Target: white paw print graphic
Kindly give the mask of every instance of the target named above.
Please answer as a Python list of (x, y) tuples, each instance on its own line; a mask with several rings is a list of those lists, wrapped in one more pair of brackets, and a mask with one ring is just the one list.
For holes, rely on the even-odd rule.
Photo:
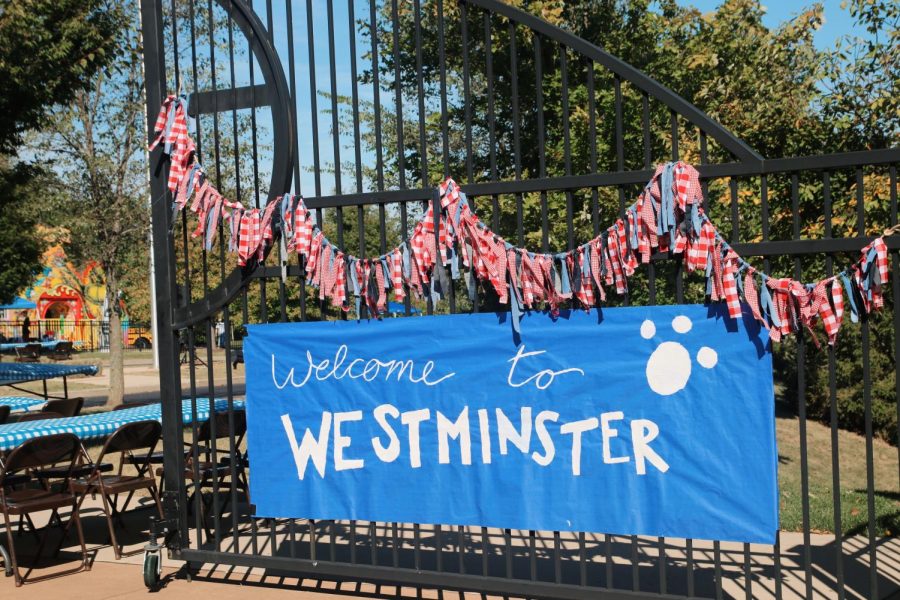
[[(646, 370), (646, 378), (651, 389), (659, 395), (668, 396), (676, 393), (686, 386), (691, 376), (692, 364), (690, 353), (683, 345), (675, 341), (664, 341), (652, 353), (647, 363)], [(718, 361), (718, 353), (710, 347), (704, 346), (697, 352), (696, 359), (700, 366), (709, 369), (715, 367)], [(681, 315), (674, 318), (671, 324), (674, 331), (680, 334), (687, 334), (691, 329), (693, 324), (689, 317)], [(641, 325), (640, 332), (642, 337), (649, 340), (656, 335), (656, 325), (650, 320), (646, 320)]]

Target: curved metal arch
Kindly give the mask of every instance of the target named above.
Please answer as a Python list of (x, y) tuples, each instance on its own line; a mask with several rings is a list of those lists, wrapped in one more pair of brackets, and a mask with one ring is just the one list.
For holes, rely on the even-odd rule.
[(274, 124), (273, 169), (268, 195), (269, 201), (290, 189), (292, 173), (293, 157), (297, 141), (296, 125), (294, 121), (288, 84), (277, 52), (270, 42), (267, 31), (250, 4), (243, 0), (216, 0), (241, 31), (250, 44), (251, 52), (259, 64), (265, 85), (232, 89), (215, 90), (192, 94), (189, 111), (193, 115), (270, 105)]
[[(272, 110), (273, 130), (273, 164), (271, 181), (267, 196), (268, 202), (290, 190), (293, 173), (294, 153), (297, 146), (297, 130), (292, 109), (292, 100), (286, 78), (277, 52), (271, 43), (266, 29), (247, 0), (216, 0), (238, 27), (250, 44), (251, 52), (259, 64), (265, 84), (251, 88), (217, 90), (196, 94), (189, 105), (199, 112), (215, 112), (268, 104)], [(203, 299), (174, 310), (174, 327), (178, 329), (197, 323), (230, 302), (251, 279), (258, 265), (252, 264), (232, 271), (220, 285), (209, 291)], [(268, 102), (261, 101), (260, 94), (264, 94)]]
[(569, 48), (589, 59), (600, 64), (613, 73), (644, 91), (704, 131), (742, 162), (761, 163), (765, 159), (739, 138), (711, 118), (702, 111), (670, 89), (662, 85), (637, 69), (593, 44), (539, 18), (507, 4), (496, 0), (463, 0), (468, 4), (473, 5), (503, 16)]
[[(752, 169), (761, 169), (765, 158), (740, 139), (691, 103), (637, 69), (591, 43), (524, 11), (496, 0), (462, 0), (466, 3), (500, 15), (568, 48), (601, 65), (614, 74), (634, 85), (698, 127), (736, 157), (741, 163)], [(296, 124), (288, 104), (291, 100), (283, 70), (276, 51), (270, 42), (264, 27), (246, 0), (216, 0), (228, 13), (251, 43), (251, 48), (261, 67), (265, 81), (270, 85), (268, 89), (274, 123), (283, 124), (285, 128), (275, 127), (275, 143), (272, 181), (268, 196), (270, 200), (290, 188), (294, 150), (296, 146)], [(208, 292), (203, 299), (175, 309), (173, 325), (177, 328), (183, 328), (201, 321), (230, 302), (262, 267), (253, 264), (235, 270), (216, 288)], [(236, 101), (226, 106), (230, 111)]]

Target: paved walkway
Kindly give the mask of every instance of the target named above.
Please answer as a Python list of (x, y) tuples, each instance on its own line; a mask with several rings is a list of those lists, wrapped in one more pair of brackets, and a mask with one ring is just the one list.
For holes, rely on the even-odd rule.
[[(159, 400), (159, 372), (153, 369), (153, 357), (148, 351), (136, 356), (126, 356), (124, 370), (125, 384), (125, 403), (153, 401)], [(89, 409), (104, 406), (107, 402), (109, 387), (108, 358), (96, 360), (77, 360), (77, 362), (89, 362), (101, 365), (101, 371), (98, 375), (89, 377), (68, 377), (70, 397), (85, 397), (85, 407)], [(224, 351), (217, 349), (213, 353), (213, 379), (216, 396), (224, 395), (226, 390), (226, 368)], [(209, 371), (207, 366), (199, 363), (195, 366), (194, 373), (198, 396), (208, 396), (207, 384)], [(227, 367), (230, 371), (234, 395), (239, 396), (244, 395), (244, 367), (241, 363), (235, 370)], [(190, 368), (186, 365), (182, 365), (181, 373), (182, 387), (185, 396), (190, 395)], [(60, 394), (62, 387), (62, 381), (51, 380), (49, 387), (51, 394)], [(22, 385), (40, 396), (43, 385), (39, 382)], [(198, 354), (203, 361), (207, 360), (206, 350), (200, 349)], [(6, 393), (0, 387), (0, 394)]]
[[(162, 598), (182, 598), (198, 594), (221, 600), (236, 598), (292, 598), (300, 600), (335, 600), (348, 597), (453, 600), (489, 598), (477, 593), (462, 594), (453, 591), (303, 578), (279, 571), (210, 565), (205, 565), (188, 581), (181, 563), (164, 558), (164, 585), (156, 594)], [(147, 597), (141, 573), (142, 550), (147, 538), (146, 527), (153, 508), (148, 499), (142, 499), (143, 508), (125, 514), (128, 533), (117, 533), (127, 550), (136, 553), (117, 562), (109, 545), (106, 524), (99, 507), (99, 499), (88, 498), (82, 510), (85, 535), (93, 570), (15, 588), (13, 579), (0, 577), (0, 598), (88, 598), (92, 600)], [(782, 592), (785, 599), (805, 598), (803, 535), (783, 532), (781, 539), (782, 555)], [(832, 587), (835, 551), (832, 536), (813, 534), (812, 539), (811, 567), (813, 598), (827, 600), (835, 597)], [(865, 598), (869, 573), (865, 537), (855, 536), (844, 541), (844, 570), (846, 598), (854, 600)], [(879, 544), (879, 598), (900, 599), (900, 538), (885, 538)], [(744, 598), (743, 580), (743, 553), (739, 544), (722, 544), (722, 566), (724, 573), (723, 598)], [(775, 589), (769, 548), (753, 545), (750, 550), (753, 585), (752, 598), (773, 598)], [(700, 597), (711, 597), (712, 544), (694, 542), (694, 557)], [(41, 575), (68, 568), (79, 559), (74, 535), (69, 535), (58, 560), (45, 560), (33, 574)], [(21, 562), (28, 563), (36, 545), (34, 537), (27, 534), (16, 538)], [(647, 570), (641, 589), (652, 594), (657, 583), (658, 568), (642, 559), (642, 571)], [(682, 549), (675, 540), (667, 545), (667, 561), (683, 564)], [(678, 588), (682, 570), (673, 565), (668, 592), (673, 594), (685, 593)], [(615, 569), (630, 573), (626, 551), (617, 550), (614, 559)], [(274, 533), (280, 555), (287, 542), (285, 527), (278, 527)], [(650, 559), (656, 542), (653, 538), (640, 546), (645, 559)], [(308, 545), (301, 533), (297, 543), (302, 547)], [(631, 580), (623, 576), (616, 580), (624, 583)], [(270, 536), (263, 532), (260, 537), (264, 542)], [(272, 550), (260, 548), (264, 555)], [(228, 546), (228, 539), (223, 539), (223, 547)], [(400, 537), (407, 538), (404, 527)]]

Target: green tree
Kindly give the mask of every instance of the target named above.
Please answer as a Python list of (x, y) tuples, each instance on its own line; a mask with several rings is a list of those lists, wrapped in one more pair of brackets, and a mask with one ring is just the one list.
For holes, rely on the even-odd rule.
[[(95, 259), (104, 271), (110, 330), (110, 390), (108, 402), (120, 403), (124, 395), (123, 344), (121, 322), (124, 271), (146, 255), (147, 234), (149, 225), (143, 131), (144, 99), (141, 52), (137, 22), (130, 16), (116, 33), (119, 52), (111, 68), (94, 76), (88, 88), (74, 92), (70, 103), (55, 109), (34, 144), (36, 153), (57, 171), (66, 195), (65, 205), (59, 208), (70, 237), (65, 249), (71, 259)], [(146, 262), (141, 270), (146, 274)]]
[(0, 258), (4, 267), (0, 280), (0, 302), (8, 301), (39, 272), (43, 243), (34, 230), (36, 215), (22, 204), (37, 201), (47, 192), (40, 189), (45, 172), (40, 168), (20, 163), (17, 153), (25, 133), (45, 125), (54, 106), (69, 101), (75, 92), (87, 89), (92, 77), (114, 59), (118, 48), (116, 36), (122, 17), (120, 4), (111, 0), (0, 0), (0, 186)]

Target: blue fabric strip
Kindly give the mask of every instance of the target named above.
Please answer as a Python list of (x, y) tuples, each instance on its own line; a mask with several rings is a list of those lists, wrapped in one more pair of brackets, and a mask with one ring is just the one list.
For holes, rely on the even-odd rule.
[(775, 308), (774, 301), (768, 288), (763, 281), (760, 294), (763, 306), (765, 306), (768, 314), (773, 325), (780, 328), (784, 325), (780, 320), (777, 310)]
[(857, 323), (859, 320), (858, 308), (855, 301), (855, 297), (852, 283), (851, 282), (847, 275), (842, 273), (841, 278), (849, 300), (851, 316), (851, 322)]
[(569, 275), (567, 266), (565, 263), (565, 258), (560, 258), (561, 292), (563, 295), (571, 293), (571, 288), (569, 280)]
[(411, 276), (410, 263), (410, 255), (408, 247), (405, 243), (402, 246), (402, 270), (404, 278), (409, 280)]

